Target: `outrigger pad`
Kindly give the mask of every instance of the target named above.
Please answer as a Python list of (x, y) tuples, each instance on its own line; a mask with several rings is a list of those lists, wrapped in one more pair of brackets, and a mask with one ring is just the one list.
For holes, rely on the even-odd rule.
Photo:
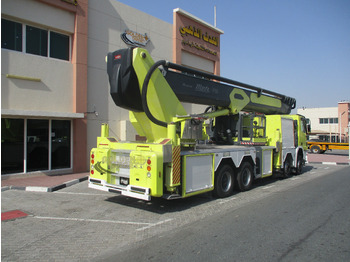
[(107, 72), (109, 77), (110, 89), (110, 93), (116, 105), (121, 107), (125, 109), (137, 112), (143, 112), (141, 96), (138, 80), (132, 64), (133, 55), (133, 51), (132, 47), (127, 49), (121, 49), (111, 53), (108, 53), (107, 58)]

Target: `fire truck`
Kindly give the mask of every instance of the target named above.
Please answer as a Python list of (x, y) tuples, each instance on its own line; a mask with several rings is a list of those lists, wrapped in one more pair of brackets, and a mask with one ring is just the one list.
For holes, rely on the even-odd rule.
[[(254, 180), (270, 176), (281, 176), (287, 178), (294, 174), (300, 174), (305, 162), (307, 146), (306, 141), (306, 121), (302, 115), (289, 115), (296, 103), (295, 99), (281, 94), (243, 83), (189, 68), (163, 60), (154, 62), (147, 50), (140, 48), (128, 48), (109, 53), (106, 58), (111, 97), (117, 106), (129, 110), (130, 121), (139, 135), (145, 137), (147, 141), (120, 141), (110, 136), (108, 124), (101, 124), (101, 134), (97, 139), (97, 146), (91, 150), (90, 161), (89, 187), (96, 189), (120, 194), (128, 197), (150, 201), (152, 197), (162, 197), (169, 200), (188, 197), (211, 191), (217, 198), (229, 197), (235, 191), (245, 191), (251, 189)], [(207, 106), (203, 112), (187, 114), (182, 102)]]

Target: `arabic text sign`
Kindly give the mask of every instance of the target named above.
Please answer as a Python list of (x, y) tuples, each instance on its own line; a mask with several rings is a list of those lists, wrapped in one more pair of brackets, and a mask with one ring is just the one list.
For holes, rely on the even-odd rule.
[(188, 25), (190, 26), (185, 26), (180, 28), (180, 32), (181, 36), (185, 36), (190, 35), (199, 39), (201, 39), (215, 46), (218, 46), (218, 37), (208, 35), (208, 34), (206, 31), (205, 34), (203, 34), (201, 29), (194, 26)]

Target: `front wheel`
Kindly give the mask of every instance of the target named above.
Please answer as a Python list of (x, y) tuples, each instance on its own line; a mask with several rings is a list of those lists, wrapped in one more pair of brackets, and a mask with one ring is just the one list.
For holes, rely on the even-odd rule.
[(303, 157), (302, 155), (298, 155), (297, 160), (297, 165), (295, 170), (295, 174), (298, 175), (300, 175), (302, 173), (303, 165)]
[(229, 165), (223, 165), (217, 172), (215, 176), (214, 186), (214, 190), (213, 192), (214, 196), (221, 198), (227, 197), (231, 195), (232, 195), (234, 187), (234, 172), (233, 168)]
[(248, 162), (244, 162), (240, 168), (237, 177), (237, 184), (240, 191), (247, 191), (251, 189), (253, 182), (254, 176), (253, 169), (252, 165)]

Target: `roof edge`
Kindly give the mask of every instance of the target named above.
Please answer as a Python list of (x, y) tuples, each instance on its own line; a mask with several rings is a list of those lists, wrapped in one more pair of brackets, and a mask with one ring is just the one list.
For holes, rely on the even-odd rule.
[(215, 27), (207, 22), (185, 11), (180, 8), (175, 8), (177, 9), (173, 9), (173, 10), (174, 13), (178, 13), (188, 17), (205, 26), (208, 27), (213, 30), (220, 34), (224, 34), (224, 31), (216, 27)]

